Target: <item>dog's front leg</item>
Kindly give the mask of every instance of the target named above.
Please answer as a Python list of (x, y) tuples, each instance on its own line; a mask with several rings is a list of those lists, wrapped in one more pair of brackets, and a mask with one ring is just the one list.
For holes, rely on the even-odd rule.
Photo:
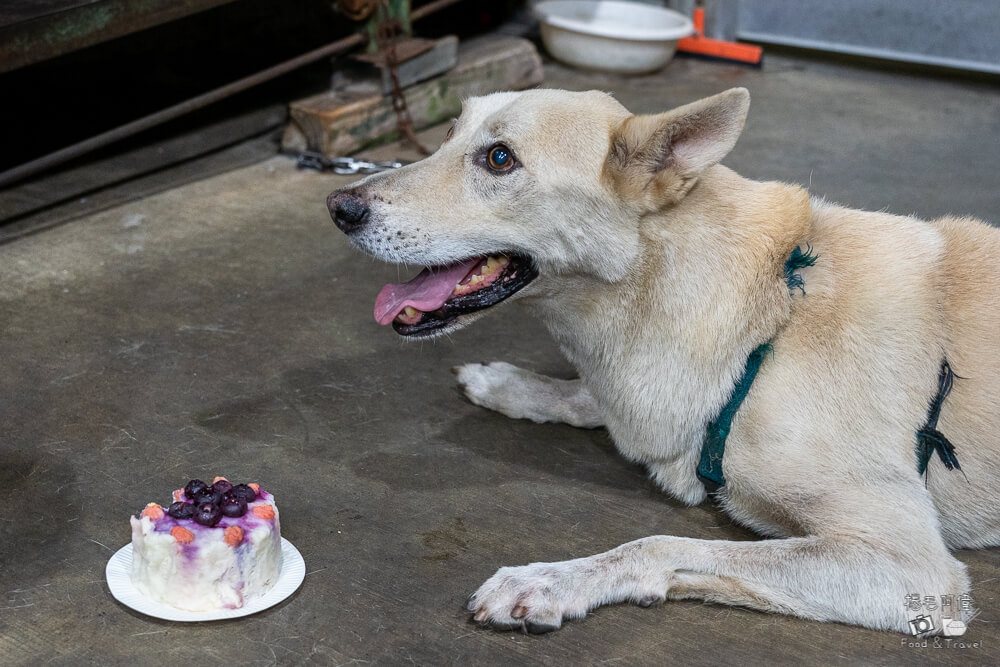
[(562, 422), (582, 428), (597, 428), (605, 423), (592, 396), (581, 380), (561, 380), (534, 373), (504, 362), (494, 362), (487, 364), (465, 364), (452, 369), (458, 377), (458, 382), (467, 397), (475, 404), (501, 413), (509, 417), (528, 419), (537, 422)]
[(581, 617), (596, 606), (632, 601), (645, 607), (665, 599), (699, 599), (810, 618), (908, 632), (906, 602), (908, 594), (954, 595), (956, 599), (969, 589), (964, 566), (941, 547), (920, 549), (922, 556), (873, 547), (863, 541), (844, 538), (803, 537), (750, 542), (709, 541), (656, 535), (632, 542), (604, 553), (571, 561), (502, 568), (470, 598), (468, 608), (479, 622), (505, 628), (520, 627), (532, 632), (546, 632), (559, 628), (564, 619)]

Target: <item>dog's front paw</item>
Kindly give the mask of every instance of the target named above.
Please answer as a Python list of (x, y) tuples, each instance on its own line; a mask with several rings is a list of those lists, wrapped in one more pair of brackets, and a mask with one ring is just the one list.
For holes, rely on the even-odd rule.
[(583, 591), (579, 590), (571, 566), (565, 563), (535, 563), (526, 566), (502, 568), (479, 588), (469, 601), (467, 609), (474, 614), (474, 620), (483, 624), (505, 629), (522, 628), (534, 634), (549, 632), (559, 629), (564, 619), (583, 617), (590, 607)]
[(470, 363), (457, 366), (451, 370), (457, 375), (458, 384), (468, 399), (476, 405), (500, 412), (508, 416), (516, 418), (530, 417), (526, 412), (526, 405), (521, 404), (528, 399), (525, 391), (524, 380), (519, 376), (525, 372), (513, 365), (505, 362), (494, 362), (487, 364)]

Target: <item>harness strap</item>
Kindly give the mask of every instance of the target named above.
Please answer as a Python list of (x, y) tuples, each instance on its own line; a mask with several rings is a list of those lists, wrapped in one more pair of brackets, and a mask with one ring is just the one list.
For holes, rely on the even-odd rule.
[(918, 474), (923, 475), (926, 471), (933, 452), (937, 451), (940, 459), (948, 470), (956, 469), (962, 471), (955, 453), (955, 448), (945, 436), (936, 429), (943, 401), (950, 394), (955, 376), (946, 358), (940, 367), (938, 392), (929, 409), (927, 420), (924, 426), (917, 433), (917, 442), (916, 449)]
[[(734, 417), (747, 395), (766, 355), (773, 351), (770, 343), (765, 343), (756, 348), (749, 356), (743, 374), (737, 382), (729, 399), (718, 416), (707, 425), (696, 473), (708, 493), (715, 493), (726, 484), (722, 466), (726, 443)], [(943, 358), (939, 376), (938, 392), (930, 406), (926, 423), (916, 434), (917, 472), (924, 476), (933, 452), (937, 451), (940, 459), (948, 470), (961, 470), (953, 444), (936, 428), (944, 400), (952, 389), (955, 376), (947, 360)], [(789, 290), (799, 289), (805, 295), (804, 282), (795, 269), (813, 265), (817, 258), (808, 245), (805, 253), (797, 246), (784, 265), (784, 274)]]
[(748, 358), (743, 375), (737, 383), (729, 400), (716, 419), (708, 424), (697, 469), (697, 475), (709, 493), (713, 493), (725, 485), (722, 464), (726, 440), (729, 434), (733, 418), (747, 395), (766, 354), (773, 350), (768, 342), (754, 349)]

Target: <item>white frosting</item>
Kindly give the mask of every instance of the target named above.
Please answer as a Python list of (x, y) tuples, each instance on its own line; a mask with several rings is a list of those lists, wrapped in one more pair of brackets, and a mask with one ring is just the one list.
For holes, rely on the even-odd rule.
[[(281, 570), (281, 549), (279, 520), (276, 506), (274, 520), (257, 519), (250, 511), (243, 517), (235, 519), (227, 518), (214, 528), (200, 526), (189, 520), (176, 521), (167, 516), (157, 522), (147, 517), (131, 518), (133, 555), (131, 579), (138, 590), (150, 598), (184, 610), (195, 611), (242, 607), (248, 600), (263, 595), (276, 583)], [(239, 525), (243, 531), (243, 540), (236, 548), (225, 542), (225, 528), (229, 525)], [(178, 524), (194, 534), (194, 541), (182, 545), (168, 530)], [(168, 522), (159, 530), (154, 529), (159, 522)]]

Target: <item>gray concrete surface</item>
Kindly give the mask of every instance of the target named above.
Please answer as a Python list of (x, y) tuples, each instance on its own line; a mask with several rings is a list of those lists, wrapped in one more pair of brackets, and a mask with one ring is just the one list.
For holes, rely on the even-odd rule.
[[(352, 252), (325, 212), (324, 196), (347, 179), (296, 171), (290, 159), (279, 158), (163, 193), (0, 247), (0, 591), (0, 662), (7, 664), (668, 664), (995, 664), (1000, 654), (1000, 550), (964, 552), (981, 612), (965, 638), (980, 645), (965, 650), (905, 647), (898, 635), (691, 602), (652, 608), (605, 607), (551, 635), (537, 637), (478, 629), (462, 610), (466, 597), (499, 566), (587, 555), (642, 536), (665, 533), (703, 538), (754, 539), (709, 505), (687, 509), (658, 492), (640, 469), (621, 460), (604, 432), (507, 420), (461, 400), (447, 368), (462, 361), (503, 359), (555, 375), (571, 372), (539, 325), (513, 306), (437, 343), (407, 344), (372, 320), (373, 295), (401, 272)], [(746, 132), (727, 164), (752, 177), (811, 183), (812, 191), (851, 205), (931, 216), (954, 211), (1000, 221), (1000, 97), (995, 87), (773, 58), (761, 70), (679, 59), (661, 74), (622, 80), (547, 66), (547, 86), (612, 90), (635, 111), (657, 111), (737, 84), (750, 87), (754, 100)], [(103, 578), (106, 561), (129, 537), (127, 517), (191, 478), (217, 475), (260, 482), (277, 495), (284, 533), (304, 554), (308, 573), (299, 592), (275, 608), (241, 620), (192, 625), (163, 622), (130, 611), (112, 600)], [(424, 136), (430, 144), (443, 137), (439, 127)], [(374, 155), (401, 155), (392, 145)]]

